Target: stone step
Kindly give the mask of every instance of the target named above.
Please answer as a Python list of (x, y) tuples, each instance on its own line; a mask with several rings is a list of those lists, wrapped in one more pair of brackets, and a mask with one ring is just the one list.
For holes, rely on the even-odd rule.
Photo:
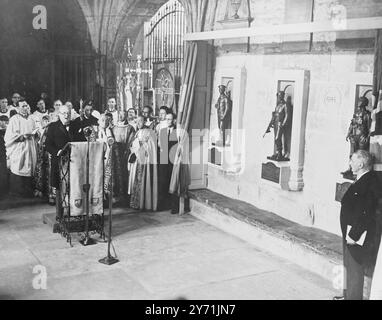
[[(47, 213), (42, 215), (42, 221), (43, 223), (48, 225), (52, 229), (54, 233), (57, 232), (58, 224), (56, 220), (56, 213), (54, 208), (51, 213)], [(113, 208), (112, 215), (112, 217), (117, 217), (120, 215), (131, 214), (136, 213), (141, 211), (129, 208), (124, 208), (118, 207), (120, 208)], [(104, 207), (105, 225), (108, 224), (109, 209)]]
[(271, 253), (286, 259), (331, 281), (337, 278), (342, 264), (342, 238), (336, 235), (316, 228), (303, 226), (283, 218), (271, 212), (262, 210), (250, 204), (218, 194), (207, 189), (190, 191), (190, 199), (191, 215), (222, 230)]
[(34, 206), (35, 205), (39, 205), (47, 203), (47, 199), (35, 198), (24, 198), (9, 196), (8, 195), (0, 199), (0, 210), (5, 210), (18, 208)]

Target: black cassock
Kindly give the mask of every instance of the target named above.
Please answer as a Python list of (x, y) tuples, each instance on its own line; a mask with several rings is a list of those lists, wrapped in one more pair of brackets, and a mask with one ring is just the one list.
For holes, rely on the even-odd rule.
[[(377, 226), (377, 220), (376, 212), (378, 200), (381, 196), (382, 187), (375, 172), (371, 171), (361, 176), (356, 182), (352, 184), (344, 195), (341, 202), (341, 208), (340, 219), (343, 238), (344, 250), (344, 263), (346, 279), (346, 291), (345, 293), (346, 299), (352, 300), (354, 299), (358, 300), (362, 299), (363, 294), (364, 274), (368, 269), (372, 268), (375, 263), (379, 243), (380, 235)], [(366, 237), (362, 246), (357, 244), (346, 244), (346, 236), (349, 228), (349, 237), (354, 241), (359, 241), (363, 233), (366, 232)]]
[(171, 209), (173, 214), (179, 212), (179, 197), (175, 195), (169, 193), (169, 189), (173, 168), (173, 164), (175, 157), (178, 141), (176, 133), (176, 128), (172, 128), (170, 131), (169, 128), (163, 128), (159, 131), (158, 144), (158, 205), (160, 210), (167, 210)]
[(70, 129), (72, 137), (73, 137), (73, 142), (85, 142), (87, 141), (83, 131), (83, 129), (87, 127), (98, 126), (98, 119), (95, 117), (91, 115), (88, 119), (84, 116), (81, 120), (81, 117), (77, 118), (73, 121), (71, 123)]
[(57, 155), (58, 151), (62, 150), (66, 144), (73, 141), (73, 138), (71, 134), (71, 129), (72, 123), (68, 126), (64, 126), (60, 120), (49, 124), (45, 144), (46, 150), (51, 156), (51, 186), (57, 189), (59, 188), (60, 177), (59, 174), (59, 158)]

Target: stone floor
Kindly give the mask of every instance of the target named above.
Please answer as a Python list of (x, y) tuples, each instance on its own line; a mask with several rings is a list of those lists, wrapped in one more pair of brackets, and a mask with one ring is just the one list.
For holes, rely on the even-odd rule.
[[(35, 205), (30, 207), (0, 210), (0, 298), (6, 299), (199, 299), (329, 299), (338, 293), (332, 287), (331, 283), (287, 261), (272, 255), (241, 240), (227, 234), (189, 215), (172, 215), (168, 212), (150, 213), (141, 213), (118, 209), (114, 215), (114, 246), (120, 262), (110, 267), (97, 262), (106, 255), (107, 244), (100, 242), (92, 246), (84, 247), (75, 240), (72, 249), (60, 235), (52, 233), (50, 227), (42, 223), (41, 215), (52, 212), (52, 207), (44, 205)], [(47, 273), (46, 289), (34, 289), (42, 269), (33, 269), (37, 266), (43, 266)]]

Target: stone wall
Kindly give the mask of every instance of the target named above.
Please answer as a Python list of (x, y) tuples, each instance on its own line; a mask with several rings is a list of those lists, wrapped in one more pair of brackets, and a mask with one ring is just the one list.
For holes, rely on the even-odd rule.
[[(263, 209), (272, 211), (284, 217), (305, 225), (312, 226), (339, 234), (339, 203), (335, 201), (336, 182), (341, 180), (340, 172), (348, 168), (349, 143), (345, 139), (354, 108), (355, 90), (356, 84), (371, 84), (373, 61), (373, 42), (374, 30), (362, 33), (326, 35), (315, 34), (314, 42), (309, 46), (308, 38), (304, 35), (288, 38), (277, 36), (271, 38), (253, 39), (249, 52), (245, 53), (231, 45), (227, 50), (223, 41), (216, 41), (216, 60), (213, 99), (213, 105), (219, 96), (216, 88), (220, 81), (216, 75), (224, 68), (245, 68), (247, 75), (244, 109), (242, 116), (245, 133), (245, 145), (242, 162), (243, 170), (238, 174), (228, 173), (210, 164), (208, 170), (208, 188), (224, 195), (245, 201)], [(282, 190), (261, 179), (261, 166), (267, 156), (273, 154), (273, 132), (262, 138), (275, 106), (275, 74), (279, 69), (302, 70), (310, 70), (309, 97), (305, 141), (304, 190), (299, 192)], [(251, 1), (251, 7), (256, 25), (284, 23), (285, 13), (285, 2), (277, 0), (265, 1)], [(350, 18), (382, 16), (382, 4), (378, 1), (346, 0), (337, 2), (348, 8), (347, 12)], [(317, 0), (316, 5), (316, 19), (327, 19), (327, 9), (333, 1), (325, 0)], [(301, 44), (298, 51), (294, 52), (284, 47), (290, 41), (296, 41)], [(216, 109), (211, 107), (211, 129), (217, 129)], [(344, 47), (341, 38), (351, 39), (351, 43)], [(320, 46), (320, 38), (325, 45)], [(305, 13), (305, 7), (300, 9)], [(269, 51), (264, 48), (274, 48)]]
[[(57, 1), (43, 0), (2, 0), (0, 4), (0, 56), (0, 95), (9, 97), (16, 91), (23, 95), (34, 109), (36, 100), (43, 91), (47, 92), (51, 99), (57, 98), (68, 99), (73, 98), (67, 96), (63, 97), (59, 96), (54, 84), (58, 75), (54, 73), (54, 55), (60, 53), (65, 53), (89, 55), (93, 53), (88, 32), (88, 27), (82, 12), (74, 0)], [(33, 18), (37, 16), (33, 12), (33, 8), (38, 5), (45, 5), (47, 12), (47, 30), (35, 30), (32, 25)], [(72, 71), (68, 70), (68, 74)]]

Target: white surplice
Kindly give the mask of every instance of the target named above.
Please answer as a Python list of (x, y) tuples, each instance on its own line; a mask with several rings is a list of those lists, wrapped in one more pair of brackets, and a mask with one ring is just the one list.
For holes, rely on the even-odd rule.
[(35, 123), (32, 117), (25, 118), (19, 114), (16, 114), (10, 120), (4, 138), (8, 159), (9, 157), (9, 166), (12, 173), (19, 176), (29, 177), (33, 176), (37, 161), (37, 146), (34, 136), (21, 142), (17, 141), (23, 134), (34, 134), (36, 129)]
[(47, 111), (43, 113), (39, 111), (36, 110), (31, 116), (35, 122), (36, 128), (42, 129), (42, 119), (44, 116), (48, 116), (48, 111)]

